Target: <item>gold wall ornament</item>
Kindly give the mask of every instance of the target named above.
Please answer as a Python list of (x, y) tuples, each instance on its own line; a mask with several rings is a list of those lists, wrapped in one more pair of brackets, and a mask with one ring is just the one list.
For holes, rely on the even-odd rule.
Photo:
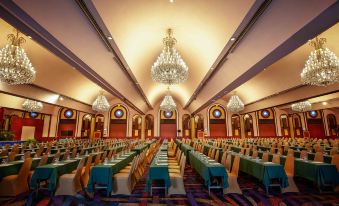
[(21, 35), (20, 37), (20, 32), (16, 29), (16, 33), (7, 35), (7, 40), (8, 38), (9, 43), (4, 46), (0, 51), (0, 82), (6, 83), (10, 85), (25, 84), (30, 84), (35, 80), (36, 72), (29, 59), (25, 51), (21, 46), (26, 41)]
[(339, 81), (339, 61), (337, 57), (334, 53), (324, 46), (326, 42), (326, 38), (320, 38), (316, 37), (314, 40), (310, 40), (309, 43), (314, 49), (309, 56), (300, 75), (301, 75), (301, 80), (304, 84), (320, 86), (325, 86), (333, 84)]

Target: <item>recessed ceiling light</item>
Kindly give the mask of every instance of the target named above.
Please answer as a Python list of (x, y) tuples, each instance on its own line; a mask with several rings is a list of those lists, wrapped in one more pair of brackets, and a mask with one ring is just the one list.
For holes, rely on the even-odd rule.
[(322, 106), (323, 104), (324, 106), (328, 104), (327, 102), (322, 102)]
[(229, 40), (234, 41), (237, 39), (234, 37), (233, 37)]
[(59, 98), (60, 101), (63, 101), (64, 99), (61, 95)]
[(212, 67), (209, 69), (213, 70), (215, 68)]
[(32, 39), (32, 37), (30, 36), (26, 36), (30, 39)]
[(174, 3), (174, 0), (169, 0), (170, 3)]
[(108, 36), (107, 39), (111, 40), (114, 39), (110, 36)]

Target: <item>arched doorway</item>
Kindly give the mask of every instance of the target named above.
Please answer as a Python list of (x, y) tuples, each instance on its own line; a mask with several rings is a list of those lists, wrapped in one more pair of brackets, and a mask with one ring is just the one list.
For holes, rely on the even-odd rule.
[(165, 138), (176, 138), (177, 136), (177, 114), (176, 110), (172, 111), (165, 111), (161, 110), (159, 111), (160, 115), (160, 137)]
[(194, 118), (196, 126), (195, 133), (196, 131), (195, 137), (199, 138), (203, 138), (204, 136), (204, 118), (202, 114), (196, 114)]
[(249, 114), (245, 114), (244, 117), (244, 127), (245, 137), (254, 137), (253, 121), (253, 119), (251, 115)]
[(95, 116), (94, 137), (95, 138), (99, 138), (103, 137), (104, 129), (104, 115), (102, 114), (98, 114)]
[(147, 114), (145, 117), (145, 137), (148, 138), (154, 137), (154, 118), (152, 114)]
[(210, 137), (217, 137), (217, 138), (221, 137), (225, 137), (227, 136), (226, 125), (226, 114), (225, 110), (222, 106), (218, 105), (213, 105), (209, 110), (209, 123)]
[(328, 114), (327, 117), (327, 122), (329, 133), (330, 136), (332, 137), (336, 137), (336, 132), (337, 124), (335, 115), (331, 114)]
[(81, 133), (81, 137), (88, 138), (90, 137), (91, 131), (91, 125), (92, 115), (88, 114), (87, 114), (83, 116), (82, 121)]
[(59, 137), (72, 137), (76, 136), (76, 131), (77, 115), (77, 111), (73, 109), (65, 108), (61, 108), (59, 114), (58, 134)]
[(110, 115), (110, 127), (109, 136), (115, 138), (122, 138), (126, 137), (127, 133), (127, 116), (128, 118), (127, 109), (122, 105), (118, 104), (112, 108)]
[(303, 131), (302, 127), (301, 118), (299, 114), (294, 114), (292, 115), (293, 129), (294, 133), (294, 137), (301, 137), (302, 135), (302, 131)]
[(183, 131), (182, 136), (186, 138), (190, 138), (191, 137), (190, 133), (191, 135), (190, 119), (190, 115), (188, 114), (184, 114), (182, 117), (182, 125)]
[(282, 114), (280, 117), (281, 132), (282, 136), (286, 137), (290, 137), (290, 129), (288, 117), (286, 114)]
[(235, 137), (241, 137), (241, 129), (240, 120), (240, 116), (236, 114), (233, 114), (231, 118), (232, 128), (234, 138)]
[(132, 119), (132, 137), (139, 138), (141, 137), (141, 133), (142, 117), (139, 115), (134, 115)]

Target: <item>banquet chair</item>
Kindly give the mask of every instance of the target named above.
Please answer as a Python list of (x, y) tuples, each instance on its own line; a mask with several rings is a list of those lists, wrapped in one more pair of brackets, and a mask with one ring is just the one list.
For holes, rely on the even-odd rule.
[(41, 148), (41, 147), (36, 151), (35, 156), (36, 157), (40, 157), (42, 154), (44, 148)]
[(70, 151), (68, 150), (67, 149), (63, 156), (62, 160), (67, 160), (67, 159), (70, 155)]
[(271, 147), (270, 152), (270, 153), (275, 154), (275, 147)]
[(252, 154), (252, 158), (255, 159), (258, 157), (258, 151), (254, 150)]
[(218, 150), (217, 149), (214, 157), (214, 161), (215, 159), (218, 163), (219, 161), (219, 157), (220, 153), (219, 155), (220, 151)]
[(323, 162), (324, 160), (323, 153), (321, 152), (316, 152), (315, 154), (314, 161)]
[(221, 159), (221, 165), (222, 163), (225, 167), (226, 165), (226, 161), (227, 153), (225, 150), (224, 152)]
[(96, 156), (94, 163), (94, 167), (95, 166), (99, 164), (100, 164), (101, 154), (102, 153), (98, 153)]
[(107, 151), (106, 151), (102, 154), (101, 159), (101, 161), (99, 162), (103, 163), (104, 162), (107, 155)]
[(232, 155), (230, 154), (228, 154), (226, 160), (226, 165), (225, 166), (227, 171), (230, 172), (231, 172), (231, 167)]
[(336, 154), (332, 155), (331, 165), (332, 164), (336, 165), (337, 170), (339, 173), (339, 154)]
[(52, 163), (56, 162), (55, 161), (60, 159), (60, 155), (61, 155), (60, 151), (58, 150), (56, 154), (54, 156), (52, 160)]
[(278, 153), (277, 151), (278, 154), (283, 155), (283, 150), (280, 146), (280, 148), (278, 148)]
[(186, 164), (183, 162), (185, 158), (186, 158), (184, 154), (181, 156), (181, 158), (179, 164), (180, 165), (169, 165), (168, 167), (168, 171), (171, 173), (180, 173), (180, 172), (182, 165), (182, 164)]
[(114, 174), (113, 179), (112, 195), (113, 194), (121, 194), (130, 195), (133, 189), (133, 184), (131, 180), (132, 175), (136, 167), (137, 163), (137, 157), (134, 157), (133, 161), (131, 162), (133, 163), (131, 169), (130, 167), (129, 172), (121, 172)]
[(249, 156), (250, 154), (250, 148), (246, 148), (245, 151), (245, 155)]
[(287, 151), (287, 155), (291, 155), (294, 156), (294, 150), (292, 149), (288, 149)]
[(244, 155), (245, 153), (245, 148), (241, 148), (240, 154)]
[(330, 154), (331, 156), (337, 154), (338, 152), (338, 148), (332, 147), (334, 148), (330, 149)]
[(186, 157), (184, 154), (182, 157), (182, 163), (180, 166), (180, 171), (178, 174), (177, 172), (173, 173), (169, 171), (169, 173), (171, 185), (169, 188), (168, 193), (169, 195), (174, 194), (186, 194), (186, 193), (183, 180), (185, 167), (186, 161)]
[(75, 146), (72, 150), (71, 157), (72, 159), (76, 157), (77, 153), (77, 147)]
[(26, 192), (29, 190), (27, 182), (28, 177), (32, 162), (32, 158), (27, 158), (22, 165), (17, 175), (10, 175), (2, 178), (1, 182), (0, 183), (0, 196), (16, 196), (21, 193)]
[(280, 164), (280, 155), (276, 154), (274, 154), (272, 160), (273, 163)]
[(9, 152), (8, 157), (8, 162), (10, 162), (15, 161), (16, 153), (14, 152)]
[(24, 156), (25, 160), (26, 158), (30, 158), (31, 157), (31, 153), (32, 152), (28, 151), (26, 152), (25, 152)]
[(302, 150), (300, 153), (300, 158), (305, 159), (309, 160), (308, 159), (308, 154), (306, 150)]
[(81, 176), (81, 181), (83, 188), (86, 188), (88, 183), (90, 171), (92, 162), (93, 156), (94, 155), (90, 154), (87, 159), (86, 165), (85, 166), (82, 171)]
[[(232, 193), (242, 194), (242, 192), (237, 181), (238, 173), (239, 172), (240, 156), (238, 155), (236, 155), (234, 159), (233, 165), (232, 167), (232, 171), (230, 172), (228, 172), (228, 182), (229, 186), (223, 190), (224, 195), (225, 194)], [(229, 156), (231, 156), (230, 154)]]
[(81, 181), (81, 175), (83, 168), (85, 159), (83, 157), (79, 162), (77, 168), (76, 173), (65, 174), (60, 176), (58, 182), (59, 183), (55, 193), (55, 195), (76, 195), (78, 192), (82, 190)]
[(177, 151), (177, 144), (174, 144), (174, 145), (173, 149), (168, 150), (168, 156), (171, 157), (175, 156)]
[(208, 156), (213, 159), (214, 159), (215, 153), (215, 149), (212, 149), (211, 154), (211, 156)]
[(288, 187), (284, 188), (282, 188), (282, 192), (284, 193), (289, 192), (299, 192), (299, 190), (295, 183), (293, 178), (294, 176), (294, 156), (292, 155), (287, 155), (285, 164), (284, 169), (286, 174), (288, 178)]
[(7, 156), (8, 154), (7, 149), (2, 149), (0, 153), (0, 156)]
[(269, 158), (269, 156), (268, 152), (264, 152), (262, 157), (262, 161), (267, 162), (268, 162)]

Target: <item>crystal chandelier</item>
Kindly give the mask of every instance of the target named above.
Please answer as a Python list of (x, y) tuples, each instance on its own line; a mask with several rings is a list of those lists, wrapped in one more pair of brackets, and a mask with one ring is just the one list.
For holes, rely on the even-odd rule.
[(27, 56), (24, 50), (21, 45), (26, 42), (24, 38), (19, 36), (19, 32), (17, 29), (16, 34), (9, 34), (7, 37), (10, 43), (5, 45), (0, 51), (0, 82), (6, 83), (10, 85), (24, 84), (28, 84), (32, 83), (35, 79), (35, 70)]
[(311, 110), (311, 103), (308, 101), (305, 101), (301, 102), (295, 103), (291, 105), (292, 110), (298, 112), (303, 112)]
[(40, 102), (28, 99), (27, 99), (23, 102), (22, 106), (25, 111), (30, 112), (40, 112), (42, 110), (43, 106), (44, 105)]
[(94, 111), (101, 112), (105, 112), (109, 110), (110, 106), (106, 98), (103, 94), (103, 91), (101, 91), (99, 95), (98, 95), (96, 99), (93, 103), (92, 108)]
[(310, 41), (310, 45), (316, 49), (310, 53), (308, 59), (305, 63), (303, 70), (301, 74), (301, 79), (304, 84), (314, 85), (319, 86), (326, 86), (334, 83), (339, 81), (339, 61), (334, 53), (327, 48), (322, 47), (327, 40), (324, 38), (320, 38), (316, 37), (315, 40)]
[(168, 28), (168, 36), (163, 39), (164, 48), (158, 58), (153, 65), (151, 69), (151, 74), (153, 81), (169, 85), (178, 84), (183, 82), (187, 80), (188, 76), (188, 68), (186, 64), (183, 60), (180, 55), (174, 47), (176, 43), (176, 39), (172, 37), (172, 30)]
[(243, 103), (237, 95), (232, 95), (227, 105), (227, 110), (233, 113), (237, 113), (243, 110), (244, 110), (244, 105)]
[(169, 87), (167, 88), (168, 90), (168, 94), (165, 96), (160, 105), (160, 109), (166, 112), (168, 112), (172, 111), (176, 109), (176, 104), (174, 100), (170, 94), (169, 93)]

